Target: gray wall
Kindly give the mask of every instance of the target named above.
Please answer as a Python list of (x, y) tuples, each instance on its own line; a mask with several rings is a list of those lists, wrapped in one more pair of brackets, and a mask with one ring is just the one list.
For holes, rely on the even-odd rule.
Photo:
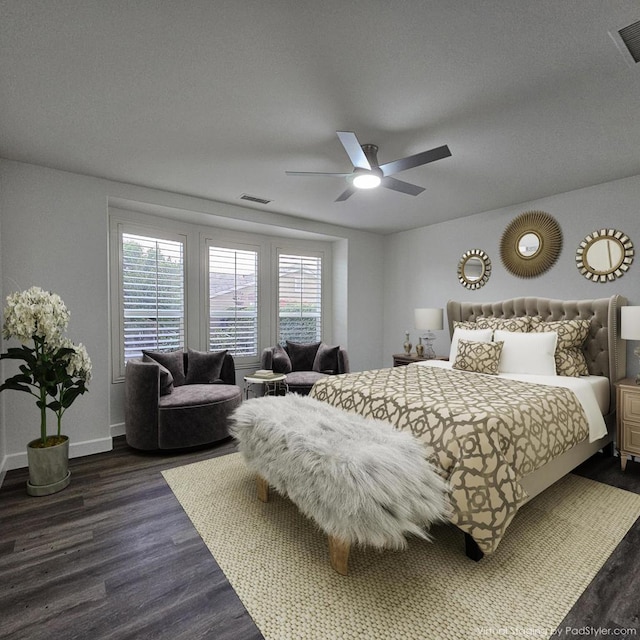
[[(3, 303), (9, 293), (36, 285), (59, 294), (72, 312), (68, 335), (73, 341), (85, 343), (93, 363), (93, 377), (88, 394), (80, 398), (64, 416), (64, 432), (70, 436), (72, 457), (107, 450), (112, 446), (111, 397), (115, 394), (110, 375), (110, 316), (108, 270), (109, 205), (138, 204), (150, 212), (181, 216), (196, 215), (201, 224), (239, 226), (259, 232), (266, 225), (284, 235), (293, 233), (331, 236), (339, 247), (334, 271), (349, 276), (333, 306), (335, 337), (347, 346), (354, 368), (366, 369), (378, 366), (382, 358), (382, 291), (379, 285), (383, 277), (382, 248), (383, 240), (381, 236), (242, 207), (209, 201), (11, 161), (0, 160), (0, 204), (2, 232), (0, 241), (1, 297)], [(38, 415), (33, 398), (25, 394), (9, 391), (2, 394), (3, 415), (0, 424), (0, 474), (7, 469), (26, 466), (26, 443), (38, 436)], [(12, 375), (12, 364), (2, 362), (2, 375)]]
[[(385, 243), (385, 300), (384, 351), (388, 362), (391, 354), (401, 352), (405, 330), (409, 329), (414, 345), (418, 333), (413, 325), (413, 309), (417, 307), (446, 307), (446, 300), (491, 301), (520, 296), (540, 296), (564, 299), (582, 299), (608, 297), (616, 293), (624, 294), (632, 305), (640, 305), (640, 175), (598, 185), (460, 219), (388, 236)], [(523, 279), (511, 275), (502, 265), (499, 250), (501, 236), (506, 226), (519, 214), (531, 210), (541, 210), (550, 214), (559, 222), (563, 235), (563, 248), (558, 260), (550, 270), (537, 278)], [(621, 278), (611, 283), (592, 283), (582, 276), (575, 265), (575, 251), (588, 233), (604, 227), (620, 229), (630, 237), (636, 249), (636, 258), (629, 271)], [(492, 262), (492, 273), (487, 285), (476, 291), (467, 290), (457, 281), (457, 264), (463, 253), (474, 247), (487, 252)], [(438, 333), (435, 349), (438, 354), (448, 354), (450, 342), (447, 330)], [(638, 369), (638, 359), (631, 353), (638, 344), (628, 343), (628, 374), (635, 375)]]
[[(2, 483), (6, 472), (4, 468), (3, 462), (6, 458), (6, 434), (4, 412), (4, 394), (0, 394), (0, 486)], [(0, 284), (2, 281), (2, 213), (2, 204), (0, 201)], [(3, 184), (2, 175), (0, 172), (0, 195), (3, 190)], [(0, 334), (0, 343), (1, 351), (4, 351), (4, 343)]]
[[(425, 306), (445, 306), (447, 299), (490, 300), (526, 295), (571, 299), (606, 297), (618, 292), (628, 297), (631, 304), (640, 304), (640, 256), (625, 276), (611, 284), (593, 284), (581, 276), (575, 266), (574, 251), (587, 233), (603, 227), (616, 227), (628, 234), (640, 249), (640, 176), (612, 182), (385, 237), (304, 220), (20, 163), (0, 160), (0, 251), (1, 297), (36, 284), (60, 294), (72, 313), (68, 337), (86, 344), (95, 367), (90, 390), (65, 414), (65, 432), (70, 436), (72, 457), (111, 449), (113, 387), (110, 374), (110, 334), (108, 272), (108, 204), (141, 203), (150, 211), (193, 212), (212, 225), (253, 225), (257, 233), (263, 224), (285, 231), (323, 234), (334, 238), (334, 276), (344, 284), (334, 295), (333, 318), (334, 335), (348, 347), (353, 370), (368, 369), (391, 364), (391, 353), (401, 352), (405, 329), (409, 329), (415, 343), (413, 308)], [(543, 276), (523, 281), (507, 273), (499, 261), (499, 241), (505, 227), (519, 212), (542, 209), (556, 218), (562, 227), (564, 246), (558, 262)], [(4, 470), (26, 465), (25, 445), (37, 435), (37, 412), (30, 396), (6, 391), (0, 399), (0, 479)], [(457, 282), (456, 269), (461, 254), (472, 247), (486, 250), (494, 267), (488, 284), (478, 291), (468, 291)], [(435, 351), (446, 354), (450, 341), (445, 330), (439, 334)], [(629, 374), (634, 376), (639, 368), (632, 344), (628, 345)], [(4, 375), (10, 371), (3, 362)]]

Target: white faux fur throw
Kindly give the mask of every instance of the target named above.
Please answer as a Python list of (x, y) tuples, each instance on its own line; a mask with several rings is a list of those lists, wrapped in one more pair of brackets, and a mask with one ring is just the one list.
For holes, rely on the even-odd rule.
[(280, 493), (288, 496), (306, 516), (312, 518), (325, 533), (347, 542), (383, 548), (405, 548), (407, 534), (429, 539), (425, 529), (429, 524), (446, 519), (448, 514), (447, 484), (426, 460), (423, 445), (411, 434), (395, 430), (391, 424), (349, 413), (309, 397), (291, 394), (280, 397), (264, 397), (245, 401), (231, 416), (231, 431), (249, 468), (261, 476)]

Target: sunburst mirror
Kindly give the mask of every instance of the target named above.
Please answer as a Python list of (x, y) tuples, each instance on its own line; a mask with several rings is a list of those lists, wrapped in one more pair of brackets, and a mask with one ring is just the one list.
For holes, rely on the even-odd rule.
[(616, 229), (601, 229), (586, 236), (576, 251), (576, 265), (582, 275), (594, 282), (603, 282), (612, 281), (624, 275), (634, 260), (634, 245), (627, 235)]
[(460, 283), (466, 288), (472, 290), (478, 289), (484, 286), (490, 277), (491, 271), (491, 261), (486, 253), (480, 249), (472, 249), (465, 252), (462, 256), (458, 264), (457, 274)]
[(529, 211), (521, 214), (506, 227), (501, 240), (500, 255), (505, 268), (510, 272), (518, 277), (527, 278), (538, 276), (548, 270), (558, 258), (562, 247), (562, 233), (559, 225), (555, 219), (547, 213), (540, 211)]

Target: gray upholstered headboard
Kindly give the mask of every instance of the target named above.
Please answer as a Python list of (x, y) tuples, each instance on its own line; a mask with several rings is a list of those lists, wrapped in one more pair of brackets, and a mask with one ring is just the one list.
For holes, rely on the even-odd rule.
[(518, 317), (526, 315), (542, 317), (543, 321), (548, 321), (579, 318), (591, 320), (591, 329), (583, 348), (589, 371), (593, 375), (607, 376), (611, 383), (610, 413), (615, 407), (615, 388), (613, 383), (626, 376), (626, 348), (620, 338), (619, 328), (620, 322), (620, 307), (626, 305), (627, 299), (619, 294), (607, 298), (569, 301), (535, 297), (523, 297), (493, 302), (463, 302), (450, 300), (447, 304), (447, 311), (450, 335), (453, 335), (453, 321), (474, 321), (479, 317), (492, 317), (505, 318)]

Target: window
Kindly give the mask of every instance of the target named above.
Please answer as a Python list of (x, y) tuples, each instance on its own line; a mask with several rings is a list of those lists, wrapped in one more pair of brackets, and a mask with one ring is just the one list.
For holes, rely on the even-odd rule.
[(316, 342), (322, 340), (322, 256), (296, 255), (280, 253), (278, 257), (278, 342), (283, 345), (287, 340), (294, 342)]
[(121, 264), (120, 275), (122, 300), (121, 317), (121, 333), (125, 364), (128, 359), (141, 356), (143, 349), (166, 350), (183, 347), (185, 343), (185, 299), (184, 242), (122, 232), (121, 237)]
[(262, 349), (279, 341), (312, 342), (331, 335), (331, 289), (332, 247), (330, 242), (302, 239), (291, 239), (225, 229), (111, 207), (109, 224), (110, 235), (111, 361), (112, 383), (124, 382), (127, 360), (141, 356), (142, 350), (165, 350), (190, 348), (201, 351), (227, 350), (233, 355), (237, 370), (254, 370), (259, 366)]
[(214, 351), (228, 349), (234, 357), (258, 357), (258, 249), (244, 249), (208, 246), (209, 350)]

